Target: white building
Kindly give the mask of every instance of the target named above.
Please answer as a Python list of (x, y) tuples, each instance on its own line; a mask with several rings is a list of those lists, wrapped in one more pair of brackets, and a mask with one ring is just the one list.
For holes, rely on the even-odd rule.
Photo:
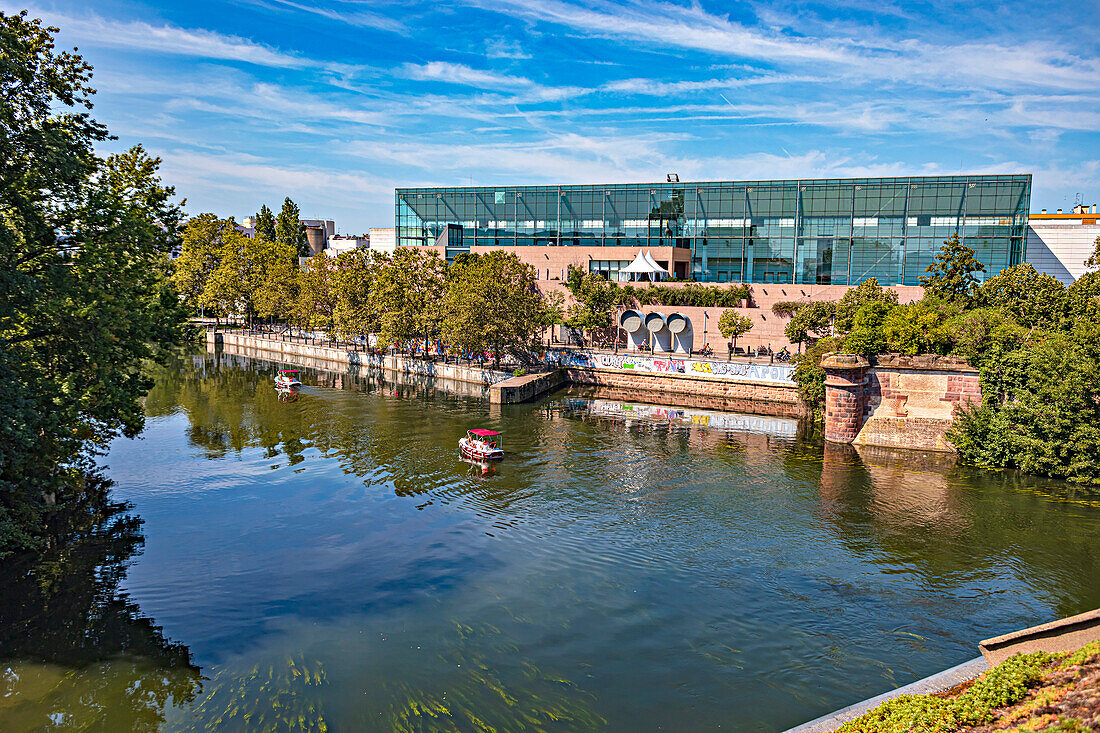
[(370, 246), (370, 242), (369, 238), (352, 235), (331, 235), (327, 241), (327, 246), (324, 251), (330, 256), (336, 257), (343, 252), (359, 248), (366, 248)]
[(1048, 274), (1068, 285), (1085, 273), (1084, 261), (1094, 252), (1096, 238), (1100, 236), (1100, 226), (1095, 204), (1090, 206), (1076, 205), (1071, 213), (1063, 213), (1061, 209), (1052, 214), (1043, 209), (1040, 214), (1030, 214), (1026, 252), (1026, 261), (1034, 265), (1037, 270)]
[(396, 248), (396, 229), (392, 227), (388, 228), (370, 228), (369, 233), (370, 246), (373, 251), (378, 251), (392, 254)]

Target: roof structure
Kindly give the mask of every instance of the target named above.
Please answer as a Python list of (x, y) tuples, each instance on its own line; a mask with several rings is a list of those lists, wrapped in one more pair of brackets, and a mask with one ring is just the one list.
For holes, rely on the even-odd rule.
[(660, 276), (666, 276), (669, 274), (667, 270), (659, 266), (649, 254), (640, 249), (634, 260), (627, 266), (619, 270), (620, 274)]

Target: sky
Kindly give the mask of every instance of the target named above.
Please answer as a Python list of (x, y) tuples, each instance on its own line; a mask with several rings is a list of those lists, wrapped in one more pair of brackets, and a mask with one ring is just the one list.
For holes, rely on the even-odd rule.
[(853, 0), (724, 3), (639, 0), (442, 0), (421, 3), (362, 0), (38, 0), (31, 6), (0, 0), (3, 12), (25, 10), (60, 28), (59, 45), (78, 49), (95, 68), (95, 116), (117, 136), (102, 152), (120, 151), (138, 143), (163, 160), (162, 175), (187, 201), (187, 210), (244, 218), (266, 203), (276, 210), (286, 195), (298, 202), (305, 217), (332, 218), (344, 234), (392, 225), (395, 186), (647, 182), (675, 171), (682, 181), (1027, 172), (1034, 174), (1032, 211), (1100, 202), (1100, 6), (1099, 2), (904, 2)]

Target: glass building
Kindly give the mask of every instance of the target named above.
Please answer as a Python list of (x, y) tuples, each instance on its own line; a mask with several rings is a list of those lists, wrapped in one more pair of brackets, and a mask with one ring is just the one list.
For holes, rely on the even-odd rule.
[[(883, 285), (916, 285), (944, 241), (957, 232), (986, 267), (985, 278), (1024, 260), (1031, 175), (1004, 175), (584, 185), (396, 189), (396, 221), (398, 246), (438, 245), (449, 259), (474, 247), (674, 248), (685, 251), (686, 275), (698, 281), (854, 285), (873, 276)], [(623, 251), (587, 250), (590, 268), (612, 276), (625, 264)]]

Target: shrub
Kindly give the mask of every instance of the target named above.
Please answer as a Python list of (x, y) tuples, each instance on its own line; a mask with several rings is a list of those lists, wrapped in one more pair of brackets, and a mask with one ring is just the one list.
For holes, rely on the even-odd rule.
[(780, 301), (773, 304), (771, 309), (774, 314), (779, 317), (792, 317), (799, 307), (805, 304), (806, 301)]
[(840, 338), (829, 337), (820, 339), (802, 354), (797, 355), (794, 359), (795, 369), (793, 378), (798, 386), (798, 391), (800, 396), (812, 411), (815, 419), (821, 419), (823, 413), (825, 390), (824, 384), (825, 372), (820, 366), (820, 362), (825, 354), (837, 351), (840, 345)]
[(523, 368), (516, 368), (513, 372), (513, 377), (518, 377), (526, 375), (527, 371)]
[(878, 283), (876, 278), (870, 278), (847, 292), (837, 304), (835, 325), (838, 333), (848, 333), (854, 326), (854, 319), (859, 310), (868, 304), (872, 303), (884, 306), (883, 312), (887, 312), (898, 304), (898, 296), (896, 292), (884, 289)]
[(934, 301), (925, 299), (911, 304), (896, 307), (887, 314), (883, 321), (882, 330), (888, 351), (910, 355), (923, 354), (948, 354), (952, 343), (951, 336), (945, 322), (951, 311), (949, 307)]

